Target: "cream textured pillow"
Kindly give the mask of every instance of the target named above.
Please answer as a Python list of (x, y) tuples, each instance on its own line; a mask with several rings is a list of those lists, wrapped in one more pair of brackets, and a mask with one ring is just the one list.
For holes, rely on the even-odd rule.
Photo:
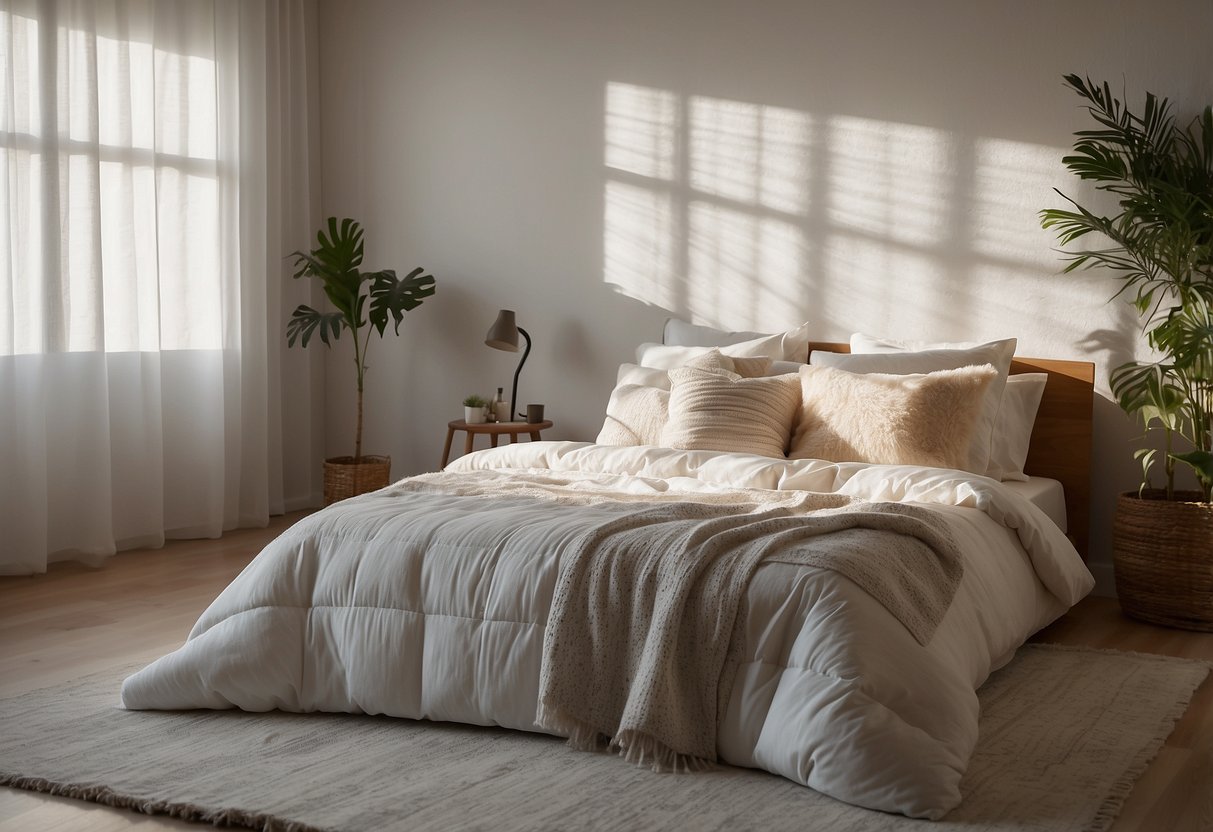
[(800, 397), (798, 379), (795, 375), (743, 378), (738, 375), (692, 368), (670, 370), (671, 389), (668, 420), (661, 436), (661, 444), (667, 447), (691, 450), (711, 450), (746, 453), (779, 458), (784, 456)]
[(614, 389), (608, 403), (604, 423), (596, 439), (596, 444), (618, 446), (661, 445), (662, 429), (666, 426), (670, 393), (659, 388), (634, 385), (621, 385)]
[(799, 421), (788, 457), (891, 464), (903, 464), (968, 470), (970, 443), (987, 388), (999, 373), (988, 364), (921, 374), (852, 373), (832, 368), (809, 365), (800, 370), (802, 402)]
[(855, 373), (916, 374), (976, 365), (990, 364), (998, 371), (998, 375), (988, 386), (977, 423), (972, 433), (969, 462), (963, 468), (977, 474), (997, 476), (989, 472), (995, 428), (1008, 373), (1016, 345), (1016, 339), (1006, 339), (963, 349), (937, 349), (914, 352), (858, 353), (845, 354), (814, 351), (810, 357), (811, 364), (836, 368)]
[(667, 419), (670, 383), (667, 371), (640, 367), (632, 364), (621, 364), (617, 376), (617, 382), (608, 402), (605, 420), (596, 440), (596, 444), (617, 446), (658, 445)]

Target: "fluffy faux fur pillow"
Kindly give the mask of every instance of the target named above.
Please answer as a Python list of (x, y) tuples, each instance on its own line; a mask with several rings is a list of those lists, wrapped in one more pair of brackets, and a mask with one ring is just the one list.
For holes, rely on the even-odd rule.
[(983, 365), (921, 374), (897, 375), (874, 373), (858, 374), (832, 368), (808, 365), (800, 369), (801, 399), (800, 418), (788, 457), (891, 464), (904, 464), (970, 470), (970, 439), (981, 411), (984, 393), (998, 374), (993, 366)]
[(685, 367), (669, 371), (672, 385), (669, 402), (669, 418), (661, 437), (661, 444), (667, 447), (692, 450), (711, 450), (747, 453), (783, 458), (800, 398), (796, 375), (790, 375), (743, 379), (739, 374)]

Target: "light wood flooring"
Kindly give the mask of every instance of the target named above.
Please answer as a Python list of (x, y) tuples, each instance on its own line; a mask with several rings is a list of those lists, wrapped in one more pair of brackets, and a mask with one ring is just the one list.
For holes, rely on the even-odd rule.
[[(0, 579), (0, 698), (57, 683), (118, 664), (149, 661), (179, 646), (202, 610), (265, 544), (303, 514), (274, 518), (268, 529), (234, 531), (216, 540), (172, 542), (160, 549), (120, 553), (99, 570), (71, 564), (54, 565), (46, 575)], [(1213, 679), (1199, 688), (1191, 707), (1139, 782), (1113, 832), (1206, 832), (1213, 829)], [(1213, 660), (1213, 636), (1154, 627), (1124, 618), (1114, 600), (1091, 597), (1037, 636), (1038, 640)], [(0, 832), (71, 830), (200, 829), (197, 825), (12, 789), (0, 789)]]

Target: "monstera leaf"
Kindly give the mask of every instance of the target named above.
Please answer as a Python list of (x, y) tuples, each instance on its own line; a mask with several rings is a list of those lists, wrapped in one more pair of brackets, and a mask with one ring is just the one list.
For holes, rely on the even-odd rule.
[(323, 313), (306, 305), (300, 305), (294, 311), (287, 327), (288, 346), (293, 347), (298, 339), (303, 347), (307, 347), (313, 334), (319, 333), (322, 342), (327, 346), (331, 346), (330, 335), (335, 341), (339, 336), (342, 328), (346, 325), (342, 313), (338, 312)]
[(435, 278), (420, 268), (416, 268), (404, 278), (399, 278), (393, 270), (385, 270), (373, 274), (370, 291), (371, 302), (369, 316), (370, 322), (382, 336), (390, 314), (394, 322), (395, 333), (399, 335), (399, 328), (405, 313), (419, 306), (426, 297), (432, 296), (435, 292)]

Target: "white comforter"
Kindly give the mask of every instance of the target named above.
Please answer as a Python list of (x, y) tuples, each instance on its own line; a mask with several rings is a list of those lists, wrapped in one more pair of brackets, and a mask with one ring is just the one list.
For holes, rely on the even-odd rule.
[[(848, 580), (831, 571), (777, 563), (760, 565), (746, 592), (743, 656), (719, 731), (718, 753), (725, 762), (769, 770), (850, 803), (917, 817), (939, 818), (960, 801), (958, 785), (977, 739), (978, 687), (1030, 635), (1091, 591), (1093, 579), (1064, 535), (1038, 508), (992, 480), (940, 469), (774, 460), (739, 454), (542, 442), (507, 446), (462, 457), (447, 469), (578, 473), (587, 488), (605, 494), (699, 493), (737, 488), (836, 492), (873, 501), (902, 501), (931, 506), (962, 546), (965, 570), (959, 591), (931, 641), (921, 646), (886, 609)], [(207, 609), (182, 647), (125, 680), (123, 704), (132, 709), (230, 708), (365, 712), (536, 730), (536, 702), (544, 628), (560, 552), (536, 550), (525, 558), (496, 559), (470, 546), (466, 555), (427, 557), (423, 547), (399, 545), (399, 558), (384, 558), (390, 519), (408, 495), (390, 488), (333, 506), (299, 523), (275, 541)], [(540, 503), (530, 509), (511, 508), (509, 523), (527, 522), (518, 512), (546, 510)], [(490, 509), (475, 524), (495, 519)]]

